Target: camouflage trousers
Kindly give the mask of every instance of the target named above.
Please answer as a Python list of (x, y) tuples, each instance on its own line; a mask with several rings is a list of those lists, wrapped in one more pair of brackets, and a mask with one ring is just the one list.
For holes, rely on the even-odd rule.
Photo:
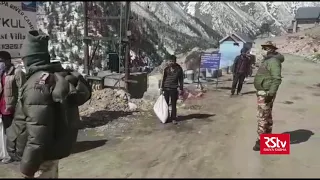
[(266, 99), (267, 92), (263, 91), (258, 91), (257, 94), (257, 105), (258, 105), (257, 109), (257, 113), (258, 125), (257, 132), (258, 136), (257, 140), (260, 140), (260, 134), (272, 133), (272, 128), (273, 124), (272, 113), (274, 98), (271, 101), (267, 102)]
[(47, 161), (41, 164), (38, 171), (36, 172), (34, 177), (37, 178), (58, 178), (58, 165), (59, 161), (57, 160), (53, 161)]

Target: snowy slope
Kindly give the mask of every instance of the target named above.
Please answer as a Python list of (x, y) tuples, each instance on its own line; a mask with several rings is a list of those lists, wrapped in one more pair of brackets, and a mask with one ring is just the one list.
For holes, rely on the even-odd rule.
[(197, 17), (211, 27), (219, 32), (223, 34), (227, 34), (236, 31), (240, 31), (248, 33), (254, 35), (261, 26), (262, 23), (270, 23), (272, 26), (273, 34), (277, 34), (284, 33), (286, 28), (290, 23), (293, 19), (295, 10), (299, 7), (310, 6), (319, 6), (320, 4), (319, 2), (276, 2), (272, 1), (260, 2), (246, 2), (242, 1), (234, 2), (208, 2), (202, 1), (200, 2), (180, 2), (179, 4), (181, 8), (191, 15)]
[[(199, 47), (203, 49), (217, 47), (217, 42), (224, 36), (229, 33), (237, 31), (246, 33), (252, 36), (258, 35), (259, 29), (263, 23), (270, 23), (273, 35), (278, 35), (284, 33), (286, 28), (290, 23), (294, 16), (294, 12), (298, 7), (309, 6), (319, 6), (320, 2), (239, 2), (224, 2), (206, 1), (192, 2), (188, 1), (170, 2), (149, 2), (145, 1), (141, 2), (131, 2), (133, 19), (131, 25), (133, 39), (131, 46), (133, 52), (138, 53), (146, 54), (153, 63), (160, 64), (164, 56), (169, 53), (177, 53), (186, 52), (195, 47)], [(43, 3), (38, 9), (39, 13), (39, 28), (50, 35), (52, 40), (50, 46), (52, 56), (65, 61), (77, 61), (81, 65), (83, 54), (83, 6), (82, 2), (70, 2), (72, 1), (58, 2), (48, 1)], [(90, 25), (89, 34), (95, 36), (118, 36), (119, 25), (119, 21), (97, 22), (90, 21)], [(97, 16), (104, 17), (110, 15), (119, 15), (120, 2), (96, 2), (95, 6), (90, 6), (92, 11)], [(107, 51), (116, 51), (118, 44), (109, 42), (100, 42), (100, 47), (96, 55), (95, 65), (99, 66), (101, 60), (104, 59)]]

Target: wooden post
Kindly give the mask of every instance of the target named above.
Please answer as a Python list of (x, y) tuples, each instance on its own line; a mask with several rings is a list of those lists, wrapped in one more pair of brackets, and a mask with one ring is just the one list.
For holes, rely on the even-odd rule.
[(201, 70), (201, 57), (202, 53), (200, 53), (199, 58), (199, 62), (198, 75), (198, 84), (197, 88), (201, 88), (200, 76)]
[[(84, 39), (85, 46), (84, 47), (84, 73), (88, 75), (89, 75), (89, 46), (88, 42), (89, 40)], [(84, 3), (84, 37), (87, 37), (88, 35), (88, 2), (86, 1), (82, 2)]]

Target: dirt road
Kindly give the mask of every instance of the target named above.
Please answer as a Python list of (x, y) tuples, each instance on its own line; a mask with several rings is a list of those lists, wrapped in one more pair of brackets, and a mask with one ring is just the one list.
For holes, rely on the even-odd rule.
[[(304, 58), (294, 57), (288, 55), (284, 64), (283, 79), (274, 107), (274, 133), (290, 132), (292, 142), (290, 155), (274, 156), (263, 156), (251, 150), (256, 138), (256, 109), (254, 88), (252, 84), (245, 85), (244, 90), (245, 95), (233, 98), (229, 98), (229, 91), (226, 87), (230, 86), (230, 82), (219, 85), (220, 89), (207, 92), (204, 98), (188, 102), (184, 108), (180, 108), (179, 112), (182, 116), (179, 125), (162, 124), (150, 113), (145, 113), (129, 131), (114, 137), (108, 137), (106, 142), (99, 137), (100, 141), (82, 142), (82, 149), (68, 158), (61, 160), (60, 167), (60, 177), (70, 178), (75, 177), (113, 177), (148, 178), (183, 177), (187, 178), (196, 177), (308, 177), (319, 177), (320, 158), (317, 154), (319, 150), (318, 144), (320, 139), (318, 133), (320, 129), (319, 113), (320, 87), (314, 86), (320, 81), (316, 78), (320, 76), (319, 66), (302, 60)], [(19, 177), (12, 166), (0, 165), (0, 177)]]

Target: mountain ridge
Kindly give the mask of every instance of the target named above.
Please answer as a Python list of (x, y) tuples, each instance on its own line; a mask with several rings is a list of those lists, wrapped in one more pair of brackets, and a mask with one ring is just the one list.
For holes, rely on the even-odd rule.
[[(227, 34), (235, 32), (242, 32), (254, 37), (258, 34), (260, 28), (263, 23), (268, 23), (271, 28), (271, 34), (276, 35), (284, 34), (294, 16), (294, 13), (298, 7), (313, 6), (319, 6), (320, 2), (212, 2), (206, 1), (192, 2), (188, 1), (174, 2), (131, 2), (132, 15), (134, 19), (131, 24), (131, 28), (134, 39), (132, 42), (132, 50), (134, 54), (146, 54), (154, 65), (159, 65), (166, 54), (181, 53), (189, 51), (195, 47), (203, 49), (218, 47), (218, 41)], [(52, 40), (50, 44), (50, 52), (54, 57), (62, 59), (64, 61), (81, 61), (83, 54), (83, 44), (82, 40), (83, 32), (83, 6), (81, 2), (56, 2), (51, 1), (42, 3), (38, 8), (40, 16), (39, 28), (50, 35)], [(117, 36), (117, 32), (119, 23), (115, 22), (90, 22), (90, 34), (94, 36)], [(95, 9), (99, 16), (118, 15), (120, 7), (120, 2), (96, 2)], [(118, 45), (105, 42), (101, 42), (101, 49), (105, 50), (98, 54), (97, 59), (101, 60), (105, 58), (106, 52), (116, 48)]]

